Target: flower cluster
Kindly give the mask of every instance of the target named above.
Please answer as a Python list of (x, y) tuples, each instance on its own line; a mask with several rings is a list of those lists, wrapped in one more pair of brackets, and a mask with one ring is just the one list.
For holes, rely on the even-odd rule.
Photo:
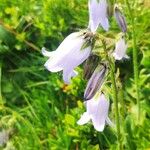
[[(99, 61), (96, 55), (93, 54), (93, 49), (96, 38), (97, 31), (100, 26), (106, 31), (110, 30), (109, 29), (109, 22), (108, 18), (107, 9), (108, 5), (106, 0), (89, 0), (88, 4), (89, 10), (89, 20), (88, 29), (85, 31), (81, 31), (72, 33), (66, 37), (56, 50), (52, 52), (48, 52), (45, 48), (42, 48), (42, 54), (50, 58), (46, 62), (44, 66), (51, 72), (56, 72), (63, 71), (63, 79), (66, 84), (70, 84), (71, 78), (76, 76), (78, 74), (74, 69), (88, 59), (88, 63), (86, 65), (85, 69), (85, 73), (86, 79), (89, 79), (87, 86), (84, 93), (84, 96), (86, 111), (81, 117), (77, 124), (82, 125), (91, 120), (95, 129), (98, 131), (103, 131), (106, 124), (113, 125), (108, 116), (109, 106), (109, 102), (104, 93), (101, 89), (104, 82), (108, 73), (108, 62), (96, 63)], [(115, 50), (111, 53), (110, 57), (114, 57), (115, 60), (120, 60), (124, 58), (128, 58), (126, 51), (127, 47), (124, 34), (116, 43)], [(114, 5), (114, 15), (118, 24), (121, 29), (123, 34), (127, 31), (126, 23), (125, 18), (122, 14), (117, 5)]]

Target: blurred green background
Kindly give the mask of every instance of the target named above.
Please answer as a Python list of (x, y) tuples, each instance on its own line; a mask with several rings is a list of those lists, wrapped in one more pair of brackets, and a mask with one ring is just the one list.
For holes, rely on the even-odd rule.
[[(76, 123), (80, 116), (85, 110), (83, 103), (83, 95), (86, 81), (82, 79), (83, 73), (82, 66), (76, 69), (79, 71), (79, 76), (74, 79), (71, 85), (66, 85), (63, 83), (61, 73), (51, 73), (46, 70), (43, 65), (47, 59), (42, 56), (41, 49), (44, 45), (48, 50), (55, 50), (65, 37), (72, 32), (87, 28), (88, 22), (88, 11), (87, 0), (24, 0), (0, 0), (0, 132), (4, 129), (9, 131), (9, 139), (4, 145), (0, 146), (0, 149), (9, 150), (96, 150), (100, 149), (104, 150), (109, 149), (117, 150), (116, 130), (107, 126), (103, 132), (99, 133), (95, 131), (91, 124), (79, 126)], [(122, 5), (123, 11), (127, 21), (128, 27), (128, 53), (131, 59), (117, 64), (122, 73), (122, 78), (124, 85), (124, 101), (125, 105), (120, 107), (120, 114), (122, 114), (122, 108), (126, 109), (125, 119), (121, 118), (122, 122), (121, 130), (122, 132), (122, 141), (124, 145), (124, 149), (139, 150), (150, 150), (150, 0), (131, 0), (130, 3), (135, 14), (137, 46), (138, 50), (139, 76), (140, 95), (141, 105), (141, 122), (136, 122), (137, 112), (135, 86), (133, 80), (132, 47), (132, 35), (131, 20), (126, 6), (123, 0), (119, 0), (118, 4)], [(104, 36), (115, 37), (120, 31), (115, 21), (113, 15), (110, 19), (110, 31), (107, 33), (101, 30), (100, 31)], [(111, 119), (114, 121), (114, 116), (113, 105), (111, 105), (110, 112)], [(107, 86), (107, 90), (111, 92), (111, 88)], [(109, 1), (110, 5), (114, 1)]]

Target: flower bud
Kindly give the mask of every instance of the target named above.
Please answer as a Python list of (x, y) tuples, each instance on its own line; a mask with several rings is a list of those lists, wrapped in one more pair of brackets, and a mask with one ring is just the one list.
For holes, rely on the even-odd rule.
[(87, 86), (84, 93), (84, 99), (87, 100), (91, 99), (101, 87), (104, 81), (105, 77), (107, 73), (107, 68), (108, 68), (106, 63), (104, 64), (105, 63), (98, 65), (91, 77), (89, 81), (88, 82)]
[(127, 32), (127, 27), (125, 18), (121, 11), (119, 9), (117, 5), (115, 5), (114, 10), (114, 15), (119, 26), (123, 33), (124, 31), (124, 33)]
[(87, 60), (86, 61), (84, 65), (84, 78), (88, 80), (88, 78), (89, 80), (91, 76), (97, 66), (99, 62), (99, 57), (96, 55), (91, 54)]

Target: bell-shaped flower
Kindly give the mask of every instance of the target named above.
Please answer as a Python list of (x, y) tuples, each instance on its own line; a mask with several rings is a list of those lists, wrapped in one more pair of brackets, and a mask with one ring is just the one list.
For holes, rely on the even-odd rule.
[(114, 15), (119, 26), (123, 33), (124, 31), (124, 34), (127, 30), (127, 27), (125, 18), (121, 11), (120, 10), (117, 5), (115, 5), (114, 10)]
[(42, 50), (42, 54), (45, 56), (49, 57), (49, 58), (45, 64), (44, 66), (50, 71), (53, 72), (63, 71), (63, 79), (65, 83), (69, 84), (70, 82), (71, 77), (73, 77), (77, 75), (77, 72), (73, 69), (82, 63), (89, 57), (91, 50), (91, 37), (87, 36), (88, 34), (81, 32), (75, 32), (66, 37), (63, 41), (55, 51), (51, 52), (46, 51), (44, 47)]
[(92, 32), (96, 32), (97, 29), (100, 24), (102, 26), (104, 30), (108, 31), (109, 27), (109, 24), (107, 16), (107, 4), (106, 0), (89, 0), (88, 4), (89, 8), (89, 27)]
[(107, 74), (107, 70), (108, 70), (107, 64), (103, 63), (99, 65), (98, 65), (92, 75), (87, 84), (84, 94), (84, 99), (86, 100), (90, 100), (93, 96), (94, 98), (94, 96), (98, 91), (101, 87), (104, 82), (104, 80)]
[(113, 124), (110, 120), (108, 116), (109, 106), (109, 101), (105, 98), (104, 94), (97, 94), (99, 95), (95, 95), (92, 99), (85, 102), (86, 108), (86, 113), (85, 111), (79, 120), (78, 120), (77, 124), (82, 125), (83, 125), (90, 121), (91, 120), (93, 125), (96, 130), (101, 132), (102, 130), (103, 132), (106, 123), (110, 125), (114, 125)]
[(124, 58), (128, 59), (129, 57), (126, 53), (127, 47), (127, 43), (126, 45), (125, 40), (126, 39), (122, 38), (118, 40), (116, 44), (115, 49), (113, 53), (113, 58), (114, 56), (115, 60), (120, 60)]

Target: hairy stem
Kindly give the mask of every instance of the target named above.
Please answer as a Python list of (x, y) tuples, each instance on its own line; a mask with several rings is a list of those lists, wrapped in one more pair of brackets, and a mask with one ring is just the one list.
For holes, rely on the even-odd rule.
[(121, 150), (122, 150), (122, 143), (121, 139), (120, 126), (119, 112), (118, 105), (118, 91), (116, 83), (115, 74), (115, 62), (112, 61), (109, 57), (107, 51), (106, 44), (104, 40), (102, 40), (104, 50), (106, 54), (106, 59), (108, 60), (110, 69), (110, 73), (112, 85), (113, 98), (115, 109), (115, 116), (116, 124), (118, 143), (118, 149)]
[(123, 87), (120, 87), (120, 99), (119, 97), (120, 101), (122, 110), (122, 119), (124, 122), (125, 116), (125, 110), (126, 112), (125, 107), (124, 96), (124, 92), (123, 94), (124, 90)]
[(138, 120), (140, 120), (140, 103), (139, 88), (139, 77), (138, 62), (138, 51), (137, 46), (136, 35), (135, 22), (134, 15), (129, 2), (128, 0), (125, 0), (128, 10), (130, 19), (131, 20), (132, 30), (132, 37), (133, 53), (133, 65), (134, 69), (133, 67), (134, 71), (134, 82), (136, 86), (136, 97), (138, 108)]
[(114, 100), (115, 112), (116, 125), (117, 129), (118, 137), (119, 146), (119, 150), (120, 150), (122, 146), (120, 145), (122, 145), (121, 141), (120, 126), (119, 114), (118, 103), (118, 93), (117, 95), (118, 92), (115, 79), (115, 71), (114, 73), (115, 69), (115, 64), (113, 63), (111, 63), (110, 68), (110, 72), (112, 85), (113, 99)]

